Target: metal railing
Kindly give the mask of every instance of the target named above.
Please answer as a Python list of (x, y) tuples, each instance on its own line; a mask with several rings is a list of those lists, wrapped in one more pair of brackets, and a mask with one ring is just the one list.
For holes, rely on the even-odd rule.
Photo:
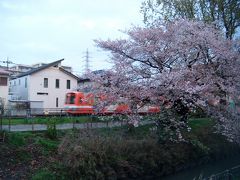
[[(48, 123), (53, 117), (56, 124), (56, 129), (70, 129), (75, 128), (79, 129), (88, 128), (96, 128), (113, 127), (122, 126), (127, 124), (127, 122), (124, 118), (120, 117), (121, 118), (115, 116), (115, 119), (109, 116), (83, 115), (75, 115), (73, 116), (66, 113), (64, 109), (58, 108), (59, 109), (53, 108), (43, 109), (37, 108), (25, 109), (2, 109), (0, 116), (0, 130), (13, 131), (36, 131), (47, 130)], [(151, 122), (144, 121), (139, 124), (145, 124)]]
[(53, 115), (58, 116), (65, 115), (67, 114), (64, 108), (18, 108), (20, 109), (14, 108), (8, 109), (1, 109), (0, 111), (0, 115), (6, 117), (21, 117), (38, 116), (44, 116)]

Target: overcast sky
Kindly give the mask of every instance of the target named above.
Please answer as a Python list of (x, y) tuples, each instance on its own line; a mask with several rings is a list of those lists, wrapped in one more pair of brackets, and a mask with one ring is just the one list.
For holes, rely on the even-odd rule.
[[(142, 24), (142, 16), (140, 13), (141, 0), (54, 0), (0, 0), (0, 61), (6, 60), (8, 56), (10, 61), (19, 64), (27, 64), (29, 65), (40, 62), (52, 62), (59, 59), (65, 58), (62, 64), (72, 66), (75, 72), (83, 72), (85, 64), (84, 58), (87, 47), (89, 51), (91, 70), (109, 68), (108, 57), (106, 53), (95, 47), (93, 39), (114, 39), (124, 36), (119, 30), (124, 30), (130, 27), (131, 24), (138, 25)], [(0, 66), (4, 64), (0, 62)]]

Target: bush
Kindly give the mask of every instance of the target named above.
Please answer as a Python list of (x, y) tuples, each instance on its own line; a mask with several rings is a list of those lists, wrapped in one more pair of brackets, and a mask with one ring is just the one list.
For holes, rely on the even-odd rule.
[(7, 142), (10, 144), (17, 146), (21, 146), (25, 145), (26, 142), (25, 141), (24, 136), (20, 133), (7, 133), (6, 136)]
[[(139, 179), (149, 179), (153, 178), (158, 179), (162, 176), (170, 174), (191, 167), (206, 163), (210, 160), (215, 160), (213, 156), (218, 149), (223, 154), (222, 147), (230, 147), (228, 142), (222, 140), (216, 141), (220, 136), (212, 133), (212, 125), (207, 129), (204, 122), (204, 125), (198, 121), (193, 124), (198, 124), (204, 126), (197, 131), (186, 132), (183, 134), (187, 141), (178, 142), (168, 141), (168, 143), (159, 143), (159, 136), (152, 133), (159, 133), (158, 129), (153, 131), (150, 130), (156, 126), (150, 125), (142, 126), (135, 128), (134, 132), (130, 133), (125, 129), (128, 127), (116, 127), (111, 129), (104, 129), (76, 130), (66, 136), (65, 136), (58, 149), (60, 157), (60, 161), (64, 168), (61, 172), (66, 172), (69, 179)], [(236, 151), (234, 149), (228, 153)]]
[(57, 118), (56, 120), (56, 117), (53, 117), (52, 119), (51, 117), (47, 123), (47, 127), (46, 136), (51, 139), (56, 139), (57, 137), (56, 122)]
[(184, 162), (192, 161), (191, 156), (195, 153), (190, 153), (193, 149), (192, 144), (180, 144), (160, 145), (157, 138), (153, 138), (145, 135), (145, 138), (139, 139), (132, 136), (107, 136), (101, 136), (93, 130), (80, 130), (66, 136), (60, 145), (58, 151), (61, 158), (61, 163), (65, 166), (66, 170), (69, 174), (70, 179), (117, 179), (147, 177), (158, 177), (175, 172), (176, 168), (181, 167)]
[(44, 180), (42, 179), (51, 180), (56, 180), (57, 179), (55, 175), (53, 173), (46, 169), (43, 169), (37, 172), (37, 173), (33, 175), (32, 180)]
[(58, 146), (58, 142), (55, 141), (42, 138), (39, 138), (37, 142), (37, 144), (39, 144), (43, 147), (45, 151), (50, 152), (48, 151), (53, 151), (57, 150)]
[(210, 148), (209, 148), (202, 143), (198, 140), (194, 139), (195, 140), (191, 140), (190, 142), (193, 146), (194, 147), (195, 147), (197, 151), (198, 149), (199, 153), (208, 154), (210, 150)]

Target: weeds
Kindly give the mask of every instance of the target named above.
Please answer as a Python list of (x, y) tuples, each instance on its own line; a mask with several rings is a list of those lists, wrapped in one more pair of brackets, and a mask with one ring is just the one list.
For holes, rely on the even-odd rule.
[(57, 178), (52, 172), (45, 168), (43, 169), (42, 169), (37, 172), (32, 176), (32, 180), (44, 180), (42, 179), (49, 180), (56, 180)]
[[(196, 155), (192, 156), (196, 152), (192, 144), (181, 144), (159, 145), (157, 136), (154, 137), (150, 136), (141, 137), (137, 136), (116, 133), (118, 135), (102, 136), (96, 131), (90, 130), (82, 130), (66, 136), (63, 140), (58, 149), (62, 164), (66, 167), (66, 171), (69, 172), (69, 176), (73, 179), (89, 178), (90, 179), (104, 179), (111, 178), (115, 179), (130, 178), (134, 178), (142, 176), (151, 176), (155, 177), (160, 176), (174, 172), (176, 167), (181, 166), (181, 163), (192, 161), (193, 157), (196, 159), (201, 157), (200, 152)], [(195, 145), (204, 147), (200, 142)], [(148, 124), (148, 132), (152, 128)], [(137, 128), (134, 133), (139, 131)], [(145, 132), (147, 127), (143, 128)]]
[[(105, 137), (99, 136), (96, 132), (92, 131), (82, 131), (75, 134), (70, 135), (65, 137), (63, 141), (59, 147), (59, 151), (63, 164), (68, 168), (71, 175), (73, 179), (84, 178), (96, 179), (115, 178), (120, 178), (125, 176), (129, 177), (134, 177), (141, 173), (141, 170), (145, 168), (140, 166), (131, 161), (141, 161), (143, 156), (134, 156), (137, 154), (146, 154), (149, 150), (158, 146), (156, 141), (150, 140), (141, 140), (125, 139), (121, 137)], [(146, 162), (142, 164), (148, 164), (153, 162), (148, 160), (150, 159), (145, 158)], [(153, 160), (154, 164), (160, 159)], [(150, 168), (148, 170), (153, 167), (149, 164)]]
[(48, 152), (52, 151), (57, 150), (58, 144), (60, 144), (56, 141), (46, 139), (42, 138), (39, 138), (37, 142), (37, 144), (41, 145), (44, 149), (47, 153)]
[(12, 145), (18, 146), (22, 146), (26, 144), (24, 137), (20, 134), (22, 133), (7, 133), (7, 142)]
[(51, 139), (56, 139), (57, 137), (56, 123), (57, 119), (56, 117), (52, 117), (54, 118), (50, 118), (47, 124), (47, 127), (46, 136)]

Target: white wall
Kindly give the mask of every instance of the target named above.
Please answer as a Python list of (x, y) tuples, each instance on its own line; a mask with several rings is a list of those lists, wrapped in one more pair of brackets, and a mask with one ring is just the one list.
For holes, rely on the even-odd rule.
[[(10, 87), (11, 99), (14, 100), (29, 100), (28, 97), (28, 88), (30, 80), (30, 76), (23, 76), (25, 77), (18, 78), (10, 81)], [(25, 81), (27, 81), (26, 87), (25, 85)]]
[[(0, 86), (0, 98), (2, 98), (4, 102), (4, 106), (6, 106), (8, 101), (8, 89), (9, 87), (7, 83), (7, 86)], [(3, 77), (7, 77), (5, 76), (0, 76)], [(9, 83), (8, 80), (7, 82)]]
[[(77, 80), (74, 78), (61, 71), (57, 68), (53, 67), (49, 67), (49, 68), (43, 70), (36, 73), (32, 74), (30, 78), (29, 89), (29, 100), (34, 101), (43, 101), (43, 107), (46, 108), (62, 108), (64, 107), (65, 97), (66, 93), (77, 87)], [(60, 79), (60, 85), (59, 89), (55, 87), (55, 83), (56, 79)], [(44, 88), (44, 78), (48, 78), (48, 88)], [(71, 85), (70, 89), (67, 89), (67, 80), (71, 80)], [(39, 95), (36, 93), (48, 93), (48, 95)], [(58, 98), (58, 107), (56, 107), (56, 98)]]

